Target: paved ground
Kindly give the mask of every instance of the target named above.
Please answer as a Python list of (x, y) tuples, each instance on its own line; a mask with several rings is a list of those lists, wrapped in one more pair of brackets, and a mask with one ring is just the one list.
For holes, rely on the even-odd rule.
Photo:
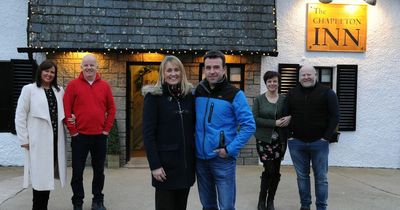
[[(400, 210), (400, 170), (382, 169), (348, 168), (331, 167), (329, 173), (329, 210)], [(150, 171), (145, 168), (128, 168), (106, 169), (105, 204), (108, 210), (154, 210), (154, 190), (150, 185)], [(21, 190), (23, 168), (0, 167), (0, 210), (26, 210), (31, 209), (32, 189)], [(259, 187), (259, 178), (262, 168), (261, 166), (239, 166), (237, 170), (237, 200), (236, 209), (241, 210), (249, 210), (256, 209)], [(282, 176), (276, 198), (276, 210), (299, 210), (299, 202), (295, 174), (291, 166), (283, 166), (282, 171)], [(63, 210), (72, 209), (70, 199), (72, 192), (68, 185), (64, 190), (59, 188), (51, 192), (49, 206), (49, 210)], [(84, 209), (89, 210), (91, 203), (90, 186), (92, 174), (91, 168), (86, 168), (84, 180), (87, 196), (85, 200)], [(188, 204), (188, 210), (201, 209), (196, 186), (191, 189)], [(68, 168), (69, 180), (72, 169)]]

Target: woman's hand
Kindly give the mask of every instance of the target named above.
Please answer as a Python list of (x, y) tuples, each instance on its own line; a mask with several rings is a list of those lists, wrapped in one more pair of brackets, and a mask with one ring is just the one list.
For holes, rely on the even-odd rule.
[(279, 127), (285, 127), (289, 125), (291, 118), (291, 116), (287, 116), (283, 117), (277, 120), (276, 122), (276, 126)]
[(21, 147), (26, 149), (29, 150), (29, 144), (22, 144)]
[(157, 181), (162, 182), (166, 180), (166, 174), (163, 168), (162, 167), (151, 171), (152, 175)]

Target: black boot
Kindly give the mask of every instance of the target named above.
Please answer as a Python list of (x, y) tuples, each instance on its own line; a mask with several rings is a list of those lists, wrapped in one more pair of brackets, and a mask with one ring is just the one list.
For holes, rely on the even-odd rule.
[(259, 210), (266, 210), (266, 200), (268, 189), (268, 185), (267, 174), (264, 172), (263, 172), (261, 177), (261, 181), (259, 197), (257, 208)]
[(267, 204), (267, 210), (275, 210), (274, 205), (274, 199), (277, 189), (280, 179), (281, 174), (278, 174), (273, 177), (271, 177), (271, 181), (268, 193)]
[(268, 199), (267, 204), (266, 210), (275, 210), (274, 205), (274, 200), (269, 200)]

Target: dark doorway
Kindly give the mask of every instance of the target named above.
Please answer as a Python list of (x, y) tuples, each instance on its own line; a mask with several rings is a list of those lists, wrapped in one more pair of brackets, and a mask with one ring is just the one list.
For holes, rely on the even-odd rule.
[(141, 89), (143, 86), (156, 83), (158, 78), (158, 70), (160, 63), (150, 63), (143, 62), (139, 63), (128, 63), (127, 66), (127, 138), (127, 161), (129, 161), (130, 157), (141, 157), (145, 156), (145, 154), (142, 137), (142, 119), (143, 101), (144, 97), (142, 96)]

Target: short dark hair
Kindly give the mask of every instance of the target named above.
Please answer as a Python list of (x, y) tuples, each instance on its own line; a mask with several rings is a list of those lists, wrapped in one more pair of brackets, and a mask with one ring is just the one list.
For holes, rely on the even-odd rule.
[(226, 63), (225, 65), (226, 60), (225, 62), (225, 55), (220, 51), (216, 50), (212, 50), (205, 53), (207, 54), (204, 55), (204, 59), (203, 61), (205, 61), (207, 59), (221, 58), (222, 62), (222, 66), (225, 67)]
[(42, 86), (42, 82), (41, 75), (43, 71), (51, 68), (54, 67), (55, 71), (55, 76), (51, 84), (57, 91), (60, 91), (60, 88), (58, 87), (57, 80), (57, 67), (55, 63), (51, 61), (47, 60), (44, 60), (39, 66), (36, 73), (36, 83), (37, 87), (41, 87)]
[(280, 81), (281, 77), (280, 79), (280, 74), (278, 72), (274, 71), (268, 71), (264, 74), (263, 79), (265, 84), (267, 80), (275, 77), (278, 77), (278, 81)]

